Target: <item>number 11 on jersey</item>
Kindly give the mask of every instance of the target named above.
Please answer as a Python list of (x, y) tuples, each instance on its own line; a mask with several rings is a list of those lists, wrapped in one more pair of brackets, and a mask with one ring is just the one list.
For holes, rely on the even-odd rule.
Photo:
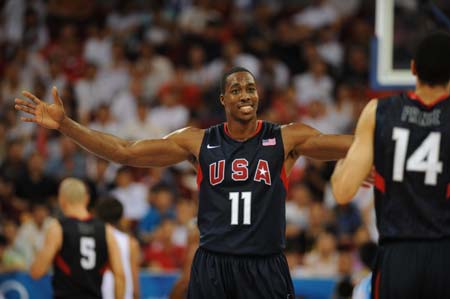
[(238, 220), (239, 212), (239, 206), (240, 198), (243, 199), (244, 203), (243, 208), (243, 224), (246, 225), (250, 225), (251, 223), (251, 197), (252, 193), (250, 192), (230, 192), (229, 194), (229, 198), (231, 201), (231, 225), (238, 225), (239, 223), (239, 218)]

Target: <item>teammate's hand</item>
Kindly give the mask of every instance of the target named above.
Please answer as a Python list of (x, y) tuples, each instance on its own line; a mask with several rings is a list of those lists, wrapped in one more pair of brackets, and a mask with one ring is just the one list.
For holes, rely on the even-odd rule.
[(15, 99), (15, 109), (25, 112), (31, 115), (31, 117), (21, 117), (21, 120), (27, 122), (34, 122), (46, 128), (51, 129), (59, 129), (60, 126), (65, 117), (65, 113), (62, 101), (58, 94), (57, 88), (53, 86), (52, 90), (52, 94), (54, 102), (53, 104), (49, 104), (42, 101), (34, 95), (27, 91), (22, 92), (24, 96), (32, 101), (23, 100), (18, 98)]

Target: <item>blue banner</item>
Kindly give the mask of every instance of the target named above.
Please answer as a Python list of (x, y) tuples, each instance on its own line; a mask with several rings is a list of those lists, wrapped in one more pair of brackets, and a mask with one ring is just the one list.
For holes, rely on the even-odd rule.
[[(33, 280), (27, 273), (12, 273), (0, 275), (0, 299), (52, 299), (51, 282), (50, 276), (46, 276), (39, 280)], [(166, 274), (146, 272), (140, 272), (141, 299), (167, 299), (173, 284), (178, 279), (178, 274)], [(336, 281), (332, 279), (294, 279), (293, 282), (298, 298), (307, 299), (331, 299), (335, 288)]]

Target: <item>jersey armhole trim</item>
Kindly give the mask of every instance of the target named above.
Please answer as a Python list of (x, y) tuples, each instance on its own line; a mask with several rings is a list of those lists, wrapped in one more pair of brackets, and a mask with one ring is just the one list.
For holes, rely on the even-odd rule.
[(380, 192), (385, 193), (385, 181), (383, 177), (383, 176), (380, 175), (377, 170), (375, 170), (375, 174), (374, 176), (375, 182), (374, 184), (375, 188), (379, 190)]
[(64, 273), (69, 276), (71, 275), (71, 271), (70, 267), (65, 261), (60, 254), (58, 254), (55, 259), (55, 265)]
[(202, 170), (200, 163), (198, 163), (197, 168), (197, 180), (196, 178), (197, 186), (198, 190), (200, 190), (200, 185), (203, 179), (203, 175)]

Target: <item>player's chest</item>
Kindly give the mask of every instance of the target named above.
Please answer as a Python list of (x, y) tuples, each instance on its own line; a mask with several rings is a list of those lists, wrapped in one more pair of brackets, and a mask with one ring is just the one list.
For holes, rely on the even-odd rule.
[(211, 149), (202, 156), (202, 162), (203, 178), (207, 180), (211, 186), (231, 186), (247, 184), (263, 184), (268, 186), (272, 185), (273, 181), (279, 173), (282, 166), (283, 157), (276, 145), (263, 147), (254, 144), (246, 146), (245, 145), (233, 146), (221, 146), (221, 148), (215, 148)]

